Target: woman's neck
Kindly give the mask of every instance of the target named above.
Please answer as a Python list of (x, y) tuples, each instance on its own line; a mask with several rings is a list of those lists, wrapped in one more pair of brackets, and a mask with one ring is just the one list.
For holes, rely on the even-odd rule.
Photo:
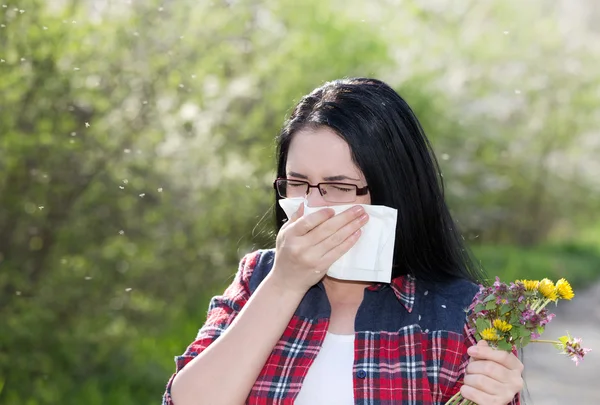
[(323, 282), (331, 308), (331, 313), (328, 332), (343, 335), (352, 335), (355, 331), (355, 321), (357, 312), (363, 300), (365, 288), (371, 284), (367, 282), (348, 281), (336, 279), (326, 276), (323, 280)]
[(352, 281), (336, 279), (325, 275), (323, 282), (329, 301), (333, 304), (339, 304), (343, 305), (354, 304), (360, 305), (363, 299), (364, 293), (364, 289), (372, 284), (371, 282)]

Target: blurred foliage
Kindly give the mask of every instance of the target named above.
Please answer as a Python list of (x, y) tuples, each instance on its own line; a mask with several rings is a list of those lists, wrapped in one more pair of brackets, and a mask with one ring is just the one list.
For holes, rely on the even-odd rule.
[(253, 248), (271, 246), (273, 138), (296, 100), (322, 82), (344, 76), (375, 76), (390, 82), (412, 105), (432, 139), (447, 180), (448, 198), (467, 238), (490, 273), (506, 277), (568, 274), (578, 284), (599, 275), (600, 241), (600, 166), (595, 158), (599, 150), (600, 73), (591, 61), (600, 57), (598, 32), (578, 19), (563, 18), (561, 9), (543, 0), (466, 2), (462, 9), (439, 1), (383, 1), (345, 3), (289, 0), (167, 1), (71, 1), (13, 0), (0, 5), (0, 404), (157, 404), (173, 367), (172, 357), (182, 351), (204, 320), (208, 299), (230, 281), (240, 256)]
[(564, 277), (575, 287), (585, 287), (593, 280), (600, 276), (600, 249), (595, 248), (587, 245), (575, 243), (563, 243), (558, 245), (550, 244), (524, 248), (510, 245), (484, 245), (476, 246), (474, 250), (477, 257), (482, 261), (490, 276), (490, 281), (493, 281), (496, 275), (507, 282), (525, 278), (539, 280), (546, 277), (555, 280)]

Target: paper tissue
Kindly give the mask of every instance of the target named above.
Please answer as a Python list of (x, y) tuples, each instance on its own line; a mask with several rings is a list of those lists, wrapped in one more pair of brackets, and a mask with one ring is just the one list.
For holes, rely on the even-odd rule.
[(391, 279), (397, 217), (397, 210), (386, 206), (360, 204), (340, 205), (313, 207), (308, 206), (305, 198), (289, 198), (279, 200), (279, 203), (289, 219), (297, 211), (301, 204), (304, 204), (304, 216), (325, 208), (333, 208), (336, 215), (356, 205), (361, 205), (369, 216), (368, 223), (362, 227), (362, 233), (355, 245), (329, 268), (327, 274), (334, 278), (346, 280), (390, 283)]

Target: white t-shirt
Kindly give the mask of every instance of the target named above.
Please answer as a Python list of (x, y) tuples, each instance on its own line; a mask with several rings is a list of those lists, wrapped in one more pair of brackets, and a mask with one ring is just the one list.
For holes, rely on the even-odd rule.
[(336, 335), (328, 332), (321, 347), (304, 380), (300, 391), (294, 403), (296, 405), (354, 405), (353, 379), (354, 349), (354, 335)]

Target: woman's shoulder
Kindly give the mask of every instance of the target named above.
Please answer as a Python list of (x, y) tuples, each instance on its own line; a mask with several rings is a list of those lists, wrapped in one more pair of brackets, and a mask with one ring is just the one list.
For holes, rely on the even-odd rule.
[(420, 322), (420, 327), (426, 330), (444, 331), (462, 334), (467, 314), (468, 309), (479, 289), (478, 285), (469, 280), (456, 278), (452, 278), (441, 281), (431, 281), (417, 280), (415, 291), (415, 307), (419, 314), (425, 314)]
[(246, 254), (240, 261), (240, 271), (242, 274), (242, 278), (246, 280), (251, 293), (253, 293), (271, 270), (273, 266), (275, 254), (275, 249), (259, 249)]
[(480, 286), (472, 281), (464, 278), (451, 278), (443, 281), (431, 282), (426, 282), (421, 284), (417, 283), (417, 290), (422, 290), (421, 294), (427, 294), (427, 291), (431, 292), (431, 298), (435, 301), (439, 301), (444, 303), (444, 308), (448, 307), (452, 307), (461, 311), (470, 306), (476, 294), (479, 292)]
[(456, 300), (461, 301), (467, 300), (470, 303), (480, 288), (478, 284), (474, 283), (473, 281), (462, 278), (453, 278), (443, 283), (440, 288), (440, 293), (446, 296), (452, 297)]

